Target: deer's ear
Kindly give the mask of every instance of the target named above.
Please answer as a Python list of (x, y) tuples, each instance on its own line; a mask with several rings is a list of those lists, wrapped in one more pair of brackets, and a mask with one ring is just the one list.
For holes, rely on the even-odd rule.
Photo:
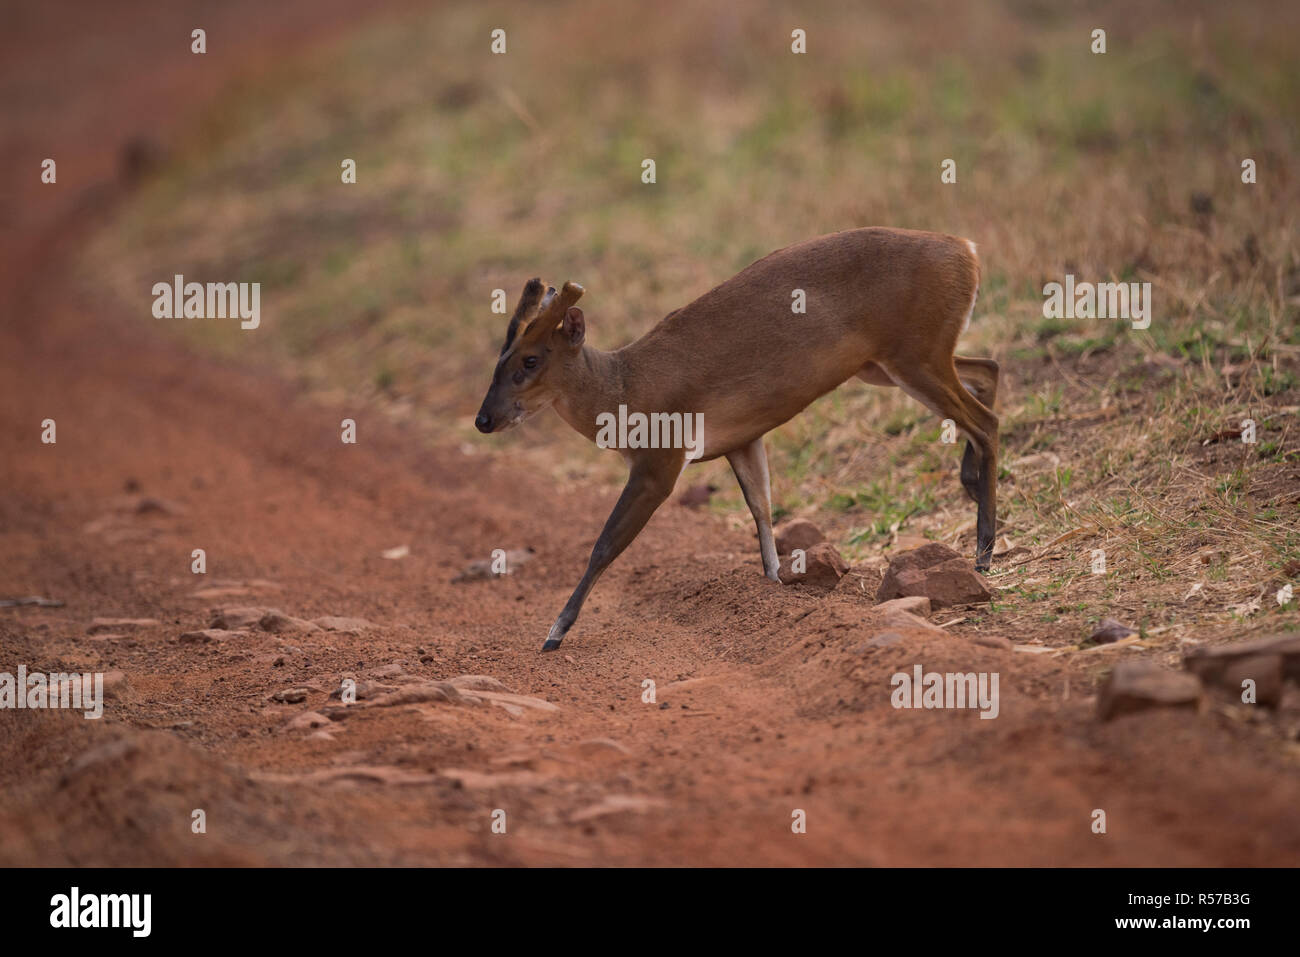
[(574, 305), (566, 310), (561, 327), (562, 334), (570, 345), (575, 348), (581, 346), (585, 337), (585, 321), (583, 311)]

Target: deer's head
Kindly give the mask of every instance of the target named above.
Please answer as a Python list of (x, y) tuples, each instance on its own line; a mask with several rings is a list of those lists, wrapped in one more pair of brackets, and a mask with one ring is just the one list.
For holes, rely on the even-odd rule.
[(475, 426), (480, 432), (489, 433), (511, 428), (552, 403), (562, 392), (567, 382), (566, 367), (580, 354), (585, 334), (583, 312), (574, 305), (584, 292), (580, 285), (567, 281), (559, 292), (535, 278), (528, 281), (508, 325), (505, 339), (493, 375), (492, 381), (475, 420)]

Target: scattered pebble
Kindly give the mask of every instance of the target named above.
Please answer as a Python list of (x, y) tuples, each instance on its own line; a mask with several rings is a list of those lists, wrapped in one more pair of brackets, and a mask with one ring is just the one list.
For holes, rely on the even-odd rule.
[(352, 617), (332, 616), (324, 616), (312, 620), (312, 624), (320, 628), (331, 631), (348, 632), (358, 632), (377, 627), (365, 619)]
[(530, 561), (534, 557), (535, 551), (531, 546), (525, 549), (515, 549), (506, 551), (505, 558), (504, 571), (499, 574), (494, 569), (494, 563), (492, 559), (479, 560), (472, 562), (460, 573), (451, 580), (452, 583), (460, 583), (501, 578), (514, 572), (516, 568)]
[(88, 636), (106, 632), (127, 632), (160, 625), (160, 620), (149, 618), (130, 619), (124, 618), (94, 618), (87, 630)]
[(1102, 620), (1090, 636), (1089, 641), (1099, 644), (1105, 644), (1115, 642), (1136, 632), (1114, 619), (1107, 618)]
[(330, 722), (328, 718), (316, 711), (306, 711), (296, 716), (285, 725), (285, 730), (304, 730), (327, 726)]
[(286, 689), (273, 693), (270, 697), (271, 700), (281, 703), (301, 703), (307, 699), (309, 692), (307, 688), (293, 688), (291, 689)]

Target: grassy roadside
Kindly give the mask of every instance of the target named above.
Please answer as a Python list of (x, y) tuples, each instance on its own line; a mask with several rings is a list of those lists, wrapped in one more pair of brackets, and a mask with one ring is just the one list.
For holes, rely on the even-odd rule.
[[(973, 7), (903, 3), (851, 11), (829, 4), (793, 15), (780, 4), (632, 6), (615, 20), (604, 3), (572, 1), (511, 9), (465, 5), (364, 31), (340, 47), (279, 70), (276, 96), (236, 88), (88, 253), (84, 281), (147, 319), (151, 283), (171, 276), (263, 282), (263, 327), (252, 334), (219, 322), (173, 323), (173, 330), (222, 355), (272, 360), (313, 389), (421, 423), (439, 440), (483, 454), (515, 455), (563, 480), (621, 481), (620, 461), (587, 446), (552, 417), (487, 443), (470, 428), (505, 322), (489, 310), (493, 288), (514, 297), (528, 275), (583, 281), (590, 342), (612, 348), (641, 334), (663, 315), (770, 250), (819, 233), (873, 223), (966, 234), (979, 242), (985, 277), (965, 351), (1002, 361), (1004, 550), (994, 580), (1004, 590), (991, 615), (1000, 628), (1058, 644), (1078, 642), (1102, 616), (1123, 618), (1153, 642), (1300, 624), (1295, 605), (1278, 606), (1276, 589), (1300, 578), (1300, 321), (1299, 183), (1295, 176), (1300, 70), (1291, 50), (1300, 14), (1263, 5), (1211, 7), (1099, 5), (1086, 15), (1028, 1)], [(904, 536), (925, 536), (971, 551), (974, 515), (956, 480), (958, 451), (939, 442), (939, 422), (905, 396), (855, 383), (831, 394), (768, 440), (780, 512), (813, 516), (853, 560), (870, 561)], [(1042, 286), (1065, 277), (1152, 283), (1156, 317), (1145, 332), (1113, 320), (1044, 320)], [(722, 488), (710, 507), (743, 528), (750, 522), (724, 463), (709, 464), (698, 477)], [(1248, 417), (1258, 424), (1252, 446), (1226, 435)], [(1108, 53), (1090, 53), (1090, 32), (1108, 28)], [(793, 28), (808, 31), (808, 54), (789, 53)], [(489, 33), (507, 29), (507, 54), (489, 53)], [(1256, 160), (1259, 183), (1240, 183), (1242, 158)], [(357, 161), (357, 184), (340, 183), (342, 159)], [(940, 163), (956, 160), (957, 184), (940, 184)], [(657, 183), (641, 184), (642, 159), (657, 161)], [(1107, 573), (1091, 574), (1093, 550), (1106, 551)]]

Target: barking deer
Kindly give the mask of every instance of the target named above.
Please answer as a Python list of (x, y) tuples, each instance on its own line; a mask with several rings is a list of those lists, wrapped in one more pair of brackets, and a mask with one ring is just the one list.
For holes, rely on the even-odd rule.
[[(474, 423), (481, 433), (501, 432), (550, 405), (576, 431), (603, 446), (601, 423), (628, 413), (666, 420), (674, 414), (703, 422), (703, 436), (688, 449), (680, 442), (627, 441), (620, 450), (630, 468), (629, 480), (594, 546), (586, 571), (550, 630), (542, 651), (558, 649), (603, 570), (626, 548), (669, 495), (686, 464), (726, 455), (755, 521), (765, 576), (777, 582), (779, 563), (771, 526), (769, 473), (762, 437), (855, 375), (873, 385), (896, 386), (959, 429), (967, 439), (960, 470), (961, 483), (977, 505), (976, 568), (987, 572), (995, 539), (998, 420), (993, 412), (999, 371), (994, 360), (954, 356), (957, 340), (969, 323), (980, 281), (974, 243), (951, 235), (886, 228), (860, 228), (812, 239), (771, 253), (691, 303), (671, 313), (637, 341), (609, 353), (585, 344), (585, 315), (575, 304), (585, 290), (569, 281), (558, 292), (534, 278), (527, 283), (509, 324), (491, 383)], [(805, 312), (791, 310), (797, 289), (804, 293)]]

